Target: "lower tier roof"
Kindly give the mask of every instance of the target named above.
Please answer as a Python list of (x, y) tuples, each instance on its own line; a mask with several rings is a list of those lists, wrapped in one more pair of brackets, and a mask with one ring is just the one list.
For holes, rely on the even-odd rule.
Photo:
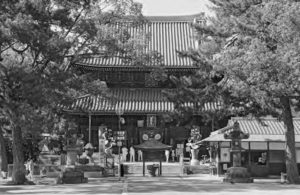
[[(163, 113), (170, 112), (174, 111), (174, 103), (168, 100), (163, 93), (163, 89), (147, 88), (115, 88), (109, 90), (112, 95), (108, 97), (104, 97), (100, 95), (94, 96), (87, 95), (83, 97), (77, 99), (69, 108), (65, 109), (66, 112), (81, 113), (85, 113), (87, 112), (95, 114), (115, 114), (117, 109), (117, 108), (121, 108), (125, 114), (144, 113)], [(208, 103), (204, 105), (204, 110), (216, 110), (220, 108), (220, 103)], [(192, 103), (184, 103), (188, 107), (193, 105)]]

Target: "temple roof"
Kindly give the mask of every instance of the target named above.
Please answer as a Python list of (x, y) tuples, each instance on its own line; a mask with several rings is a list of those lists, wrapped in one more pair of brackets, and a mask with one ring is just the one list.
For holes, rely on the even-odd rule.
[[(229, 130), (229, 132), (231, 128), (227, 128), (233, 126), (233, 124), (236, 120), (239, 123), (241, 131), (250, 135), (249, 139), (241, 140), (244, 141), (269, 141), (284, 142), (285, 140), (285, 128), (283, 122), (275, 118), (262, 118), (261, 121), (255, 120), (257, 119), (249, 118), (233, 117), (228, 123), (227, 127), (218, 130), (211, 133), (211, 135), (203, 140), (201, 140), (201, 142), (208, 141), (206, 142), (221, 141), (230, 141), (225, 139), (224, 138), (224, 132)], [(294, 118), (293, 120), (295, 132), (295, 136), (296, 142), (300, 142), (300, 118)]]
[(144, 151), (157, 151), (164, 150), (172, 148), (172, 146), (166, 145), (156, 140), (148, 140), (138, 145), (134, 145), (134, 148)]
[[(148, 66), (153, 67), (160, 65), (162, 65), (167, 68), (195, 68), (195, 67), (191, 59), (187, 58), (180, 57), (176, 51), (186, 51), (191, 48), (195, 48), (195, 31), (192, 25), (195, 19), (198, 21), (204, 21), (204, 14), (196, 14), (198, 15), (178, 16), (150, 16), (146, 17), (147, 22), (146, 22), (139, 26), (134, 28), (130, 27), (127, 29), (129, 33), (132, 37), (139, 36), (142, 34), (149, 39), (146, 47), (142, 53), (146, 53), (150, 51), (154, 51), (160, 53), (163, 57), (162, 63), (158, 64), (153, 62), (155, 64), (148, 64)], [(125, 63), (123, 56), (117, 56), (117, 55), (105, 57), (100, 55), (96, 56), (84, 56), (77, 62), (73, 66), (84, 68), (99, 68), (116, 67), (114, 68), (123, 67), (133, 67), (138, 66), (135, 64)]]
[[(110, 89), (111, 97), (104, 97), (100, 95), (96, 96), (91, 96), (87, 95), (77, 99), (69, 108), (64, 110), (68, 112), (80, 113), (84, 113), (88, 112), (96, 114), (115, 114), (116, 108), (120, 107), (124, 109), (124, 113), (161, 113), (170, 112), (174, 111), (174, 104), (165, 97), (163, 93), (163, 89), (136, 88), (114, 88)], [(203, 109), (206, 110), (216, 110), (220, 109), (220, 103), (206, 103)], [(192, 106), (192, 103), (186, 103), (185, 106)]]
[(193, 22), (194, 19), (198, 19), (202, 20), (205, 19), (204, 13), (198, 13), (200, 14), (186, 15), (180, 15), (162, 16), (145, 16), (145, 17), (148, 21), (155, 22)]

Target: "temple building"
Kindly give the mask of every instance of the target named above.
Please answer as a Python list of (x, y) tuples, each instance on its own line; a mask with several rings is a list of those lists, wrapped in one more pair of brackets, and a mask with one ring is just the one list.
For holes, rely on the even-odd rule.
[[(180, 57), (177, 51), (186, 51), (197, 46), (200, 42), (197, 38), (193, 23), (197, 22), (203, 24), (205, 23), (204, 14), (199, 15), (181, 16), (156, 16), (146, 17), (146, 22), (142, 24), (142, 29), (149, 37), (149, 41), (145, 50), (158, 52), (162, 57), (162, 62), (159, 64), (155, 63), (151, 64), (134, 64), (126, 63), (122, 58), (115, 56), (106, 57), (100, 56), (84, 56), (77, 62), (70, 66), (82, 72), (93, 72), (98, 75), (98, 78), (106, 82), (112, 97), (104, 97), (100, 95), (96, 97), (87, 95), (79, 98), (66, 112), (75, 119), (79, 130), (84, 136), (85, 141), (92, 143), (96, 148), (98, 145), (98, 126), (103, 125), (112, 130), (114, 136), (117, 140), (122, 141), (122, 145), (128, 147), (138, 144), (146, 140), (152, 135), (157, 140), (170, 145), (174, 148), (183, 148), (190, 134), (191, 126), (194, 125), (200, 126), (201, 132), (206, 138), (211, 131), (211, 126), (202, 124), (200, 116), (192, 116), (193, 120), (189, 125), (179, 125), (174, 121), (167, 121), (167, 115), (174, 111), (174, 104), (165, 97), (163, 90), (174, 88), (169, 80), (162, 82), (155, 81), (151, 76), (153, 69), (162, 66), (168, 75), (184, 75), (193, 72), (196, 68), (191, 59)], [(205, 108), (210, 110), (217, 109), (219, 105), (215, 103), (206, 104)], [(138, 30), (131, 27), (128, 31), (132, 37)]]

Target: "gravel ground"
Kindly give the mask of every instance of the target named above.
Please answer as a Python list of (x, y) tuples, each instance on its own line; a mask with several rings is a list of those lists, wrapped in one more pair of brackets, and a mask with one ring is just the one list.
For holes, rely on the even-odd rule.
[(178, 194), (183, 195), (201, 194), (208, 195), (212, 194), (231, 195), (239, 194), (268, 195), (295, 195), (300, 193), (300, 185), (281, 184), (279, 178), (265, 179), (255, 179), (254, 183), (246, 184), (237, 183), (233, 184), (229, 183), (223, 183), (222, 178), (208, 175), (200, 175), (196, 176), (176, 177), (128, 177), (122, 178), (120, 182), (117, 177), (111, 178), (106, 178), (90, 179), (88, 183), (84, 184), (75, 184), (57, 185), (50, 181), (52, 179), (45, 179), (39, 182), (39, 185), (31, 185), (13, 186), (4, 184), (8, 181), (0, 180), (0, 195), (13, 194), (30, 194), (37, 195), (41, 194), (45, 195), (52, 194), (70, 194), (74, 195), (81, 194), (108, 194), (112, 195), (116, 194), (129, 195), (144, 194), (142, 195), (155, 194), (170, 194), (174, 195)]

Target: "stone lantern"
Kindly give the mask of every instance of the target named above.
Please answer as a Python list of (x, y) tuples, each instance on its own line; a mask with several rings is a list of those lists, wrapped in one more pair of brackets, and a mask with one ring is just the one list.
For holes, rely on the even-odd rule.
[(249, 138), (249, 134), (247, 134), (241, 131), (240, 127), (238, 122), (235, 122), (233, 126), (233, 130), (227, 133), (224, 133), (224, 138), (226, 139), (230, 139), (231, 141), (231, 151), (233, 159), (233, 166), (228, 169), (226, 174), (225, 175), (224, 182), (243, 183), (252, 183), (253, 179), (251, 178), (247, 168), (241, 166), (241, 151), (242, 153), (241, 140), (243, 139), (247, 139)]

